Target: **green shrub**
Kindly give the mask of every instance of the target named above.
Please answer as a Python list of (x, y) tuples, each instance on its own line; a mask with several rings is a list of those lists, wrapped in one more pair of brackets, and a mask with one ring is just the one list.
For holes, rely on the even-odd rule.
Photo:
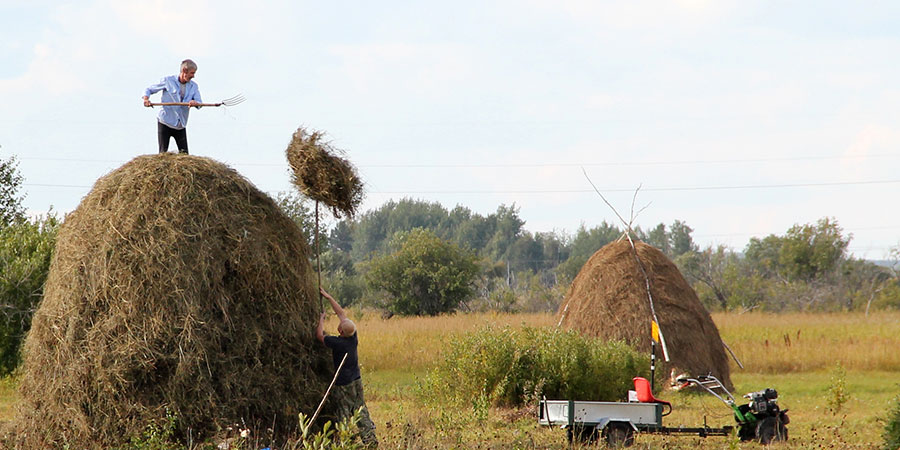
[(572, 331), (526, 327), (518, 329), (489, 327), (460, 336), (450, 341), (437, 368), (428, 375), (422, 389), (426, 399), (471, 404), (477, 403), (479, 396), (485, 396), (493, 405), (516, 406), (532, 401), (541, 396), (557, 399), (564, 398), (604, 401), (623, 400), (632, 385), (632, 377), (649, 375), (649, 355), (641, 355), (623, 343), (586, 338)]
[(59, 221), (51, 215), (47, 217), (30, 221), (20, 221), (0, 228), (0, 376), (5, 376), (13, 372), (21, 362), (20, 348), (25, 335), (30, 327), (32, 315), (43, 295), (43, 286), (49, 271), (49, 267), (55, 244)]
[(831, 377), (831, 383), (826, 401), (829, 410), (834, 416), (841, 412), (843, 406), (849, 399), (849, 395), (846, 386), (846, 371), (838, 361), (833, 371)]
[(894, 401), (891, 409), (887, 417), (885, 430), (883, 434), (884, 442), (883, 448), (886, 450), (895, 450), (900, 449), (900, 395)]

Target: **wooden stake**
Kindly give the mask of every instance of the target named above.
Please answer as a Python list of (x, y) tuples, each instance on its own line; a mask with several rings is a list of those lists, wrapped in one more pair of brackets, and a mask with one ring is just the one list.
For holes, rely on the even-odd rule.
[(316, 257), (317, 285), (320, 301), (320, 312), (324, 312), (324, 301), (321, 292), (322, 285), (321, 280), (320, 255), (319, 240), (319, 201), (317, 200), (315, 204), (315, 233), (314, 237)]

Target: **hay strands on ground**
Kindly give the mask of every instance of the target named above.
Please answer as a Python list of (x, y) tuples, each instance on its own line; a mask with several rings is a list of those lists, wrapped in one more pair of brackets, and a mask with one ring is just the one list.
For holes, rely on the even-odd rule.
[[(225, 99), (217, 103), (200, 103), (192, 106), (200, 106), (215, 107), (223, 106), (230, 107), (242, 103), (247, 99), (241, 94)], [(189, 102), (160, 102), (158, 103), (150, 103), (150, 106), (191, 106)]]

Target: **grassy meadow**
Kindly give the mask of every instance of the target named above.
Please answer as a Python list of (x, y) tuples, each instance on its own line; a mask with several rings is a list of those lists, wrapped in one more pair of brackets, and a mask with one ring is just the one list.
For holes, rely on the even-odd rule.
[[(773, 314), (757, 313), (712, 315), (723, 338), (744, 365), (744, 370), (732, 363), (732, 380), (736, 387), (735, 396), (769, 387), (778, 389), (780, 406), (790, 409), (789, 443), (779, 448), (880, 448), (884, 417), (900, 389), (900, 313), (879, 312), (868, 315), (853, 313), (824, 314), (814, 313)], [(369, 406), (385, 448), (567, 448), (563, 431), (536, 426), (536, 407), (519, 410), (504, 410), (477, 405), (461, 410), (447, 410), (423, 404), (417, 399), (418, 382), (437, 361), (446, 340), (453, 335), (480, 328), (489, 323), (514, 326), (556, 326), (552, 314), (486, 314), (447, 315), (433, 318), (392, 318), (386, 321), (374, 315), (357, 314), (361, 332), (360, 355)], [(664, 392), (658, 396), (675, 404), (675, 411), (664, 419), (665, 426), (698, 426), (706, 422), (713, 427), (734, 424), (730, 410), (713, 396), (688, 393)], [(634, 448), (759, 448), (757, 443), (742, 443), (724, 437), (665, 436), (638, 434)]]
[[(778, 389), (780, 407), (790, 409), (789, 442), (777, 448), (860, 448), (880, 448), (884, 417), (900, 391), (900, 313), (881, 312), (868, 315), (853, 313), (829, 314), (808, 313), (782, 314), (749, 313), (712, 315), (723, 338), (743, 363), (744, 370), (732, 363), (732, 380), (736, 387), (735, 396), (769, 387)], [(489, 325), (548, 327), (557, 325), (552, 314), (500, 314), (492, 313), (382, 319), (377, 313), (351, 312), (360, 329), (360, 357), (368, 405), (383, 448), (416, 449), (437, 448), (567, 448), (564, 431), (537, 426), (536, 405), (519, 409), (500, 409), (476, 402), (464, 407), (451, 407), (424, 401), (421, 381), (440, 360), (442, 350), (451, 337)], [(713, 427), (734, 424), (729, 408), (710, 395), (664, 391), (658, 396), (675, 404), (674, 413), (664, 419), (664, 426), (701, 426), (704, 422)], [(633, 448), (685, 449), (760, 448), (756, 443), (740, 443), (734, 438), (638, 434)], [(15, 380), (0, 381), (0, 420), (10, 420), (15, 399)], [(337, 322), (326, 325), (333, 333)]]

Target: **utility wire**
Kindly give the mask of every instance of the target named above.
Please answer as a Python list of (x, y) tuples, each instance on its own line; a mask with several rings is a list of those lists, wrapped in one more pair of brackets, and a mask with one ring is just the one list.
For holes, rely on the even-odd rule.
[[(876, 154), (872, 155), (810, 156), (756, 158), (718, 159), (702, 160), (626, 161), (611, 162), (543, 163), (462, 163), (408, 164), (397, 163), (377, 164), (358, 164), (357, 167), (380, 168), (503, 168), (517, 167), (524, 168), (535, 167), (539, 168), (554, 167), (591, 167), (614, 166), (644, 166), (667, 165), (716, 164), (741, 164), (759, 162), (776, 162), (799, 161), (862, 159), (893, 158), (900, 157), (900, 154)], [(124, 164), (123, 160), (74, 158), (26, 157), (16, 157), (20, 160), (75, 162), (110, 163)], [(229, 163), (238, 166), (279, 167), (283, 167), (284, 163), (257, 163), (236, 161)]]
[[(900, 179), (894, 180), (870, 180), (839, 182), (798, 183), (763, 184), (757, 185), (732, 185), (710, 186), (675, 186), (652, 188), (641, 187), (641, 191), (655, 191), (659, 192), (686, 191), (729, 190), (754, 189), (769, 189), (836, 186), (861, 185), (891, 184), (900, 183)], [(535, 189), (533, 190), (449, 190), (395, 191), (369, 191), (370, 194), (393, 195), (452, 194), (552, 194), (567, 193), (571, 194), (584, 193), (594, 193), (592, 189)], [(23, 183), (23, 186), (40, 187), (89, 188), (93, 186), (44, 183)], [(603, 192), (633, 192), (634, 188), (604, 188)]]

